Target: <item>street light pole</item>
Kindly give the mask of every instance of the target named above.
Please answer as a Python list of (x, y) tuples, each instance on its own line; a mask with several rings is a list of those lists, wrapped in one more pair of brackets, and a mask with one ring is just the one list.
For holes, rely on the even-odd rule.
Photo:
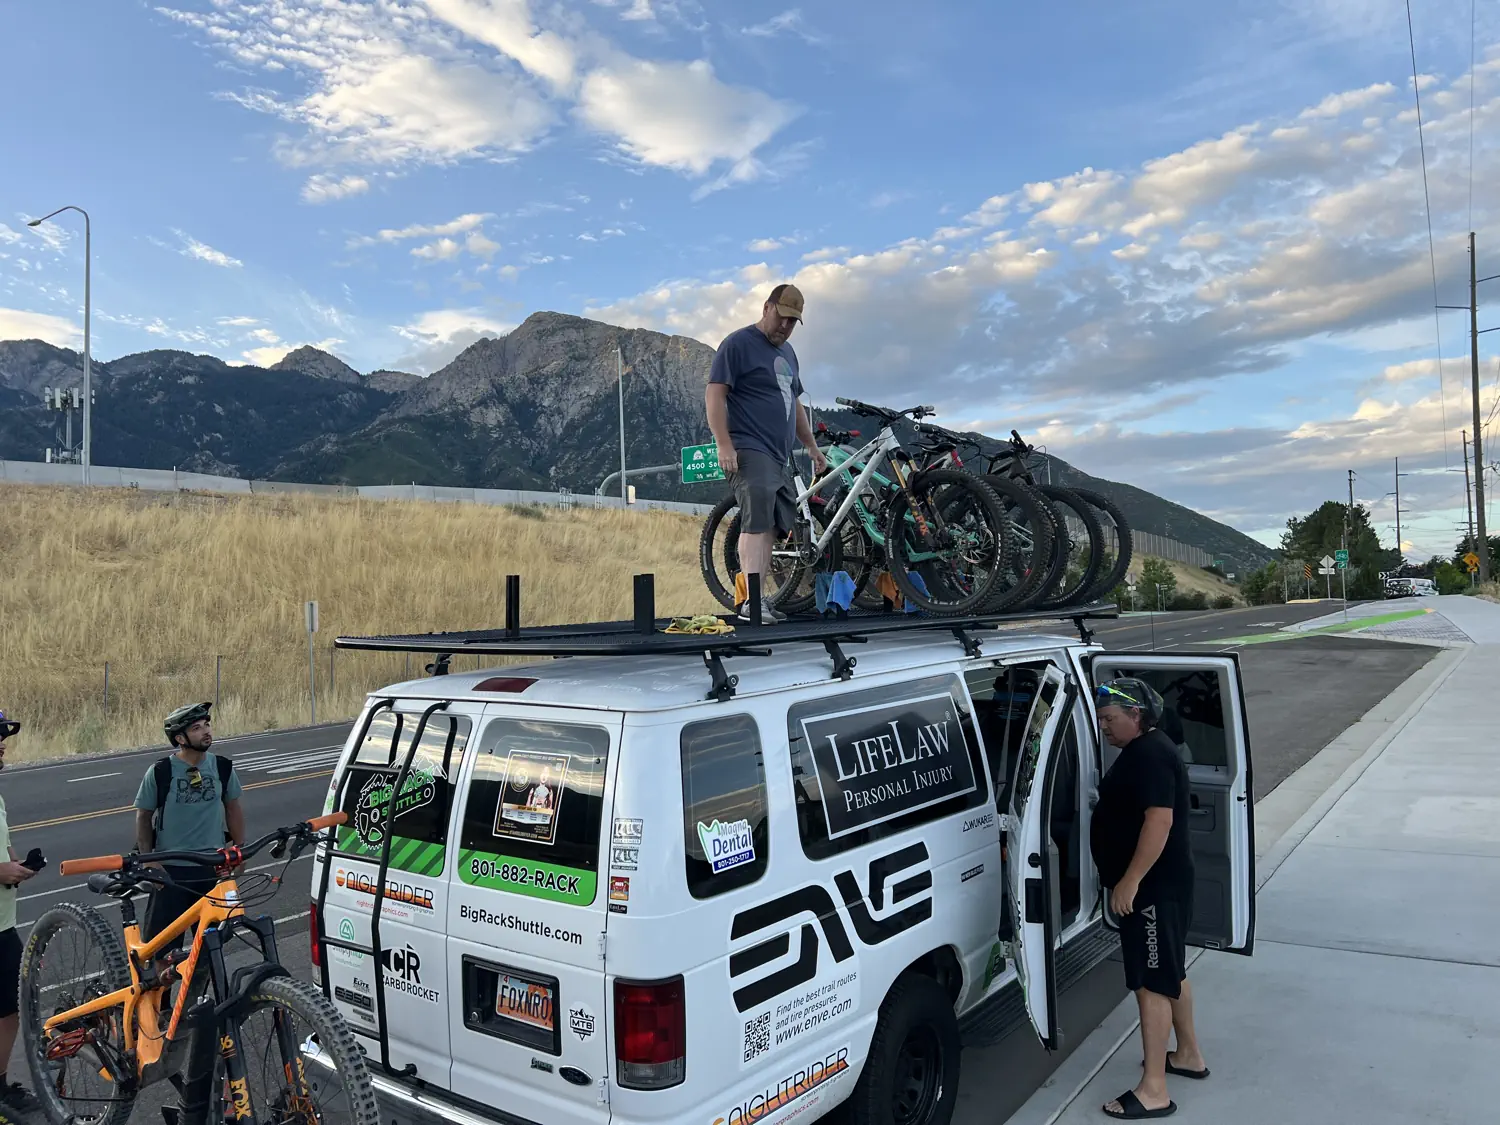
[(85, 286), (83, 372), (84, 383), (83, 394), (83, 444), (82, 448), (83, 484), (89, 485), (92, 448), (91, 408), (92, 404), (91, 361), (91, 222), (88, 213), (80, 207), (67, 205), (28, 223), (29, 227), (36, 228), (42, 223), (67, 210), (76, 211), (85, 218)]
[(622, 505), (628, 505), (628, 490), (626, 468), (625, 423), (624, 414), (623, 383), (623, 360), (622, 351), (617, 344), (617, 361), (619, 408), (620, 456), (621, 489)]

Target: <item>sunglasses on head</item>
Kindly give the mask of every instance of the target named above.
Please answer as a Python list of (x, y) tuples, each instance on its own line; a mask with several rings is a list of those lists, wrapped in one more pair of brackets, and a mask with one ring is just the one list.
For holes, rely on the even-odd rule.
[(1127, 706), (1137, 708), (1142, 707), (1142, 703), (1123, 690), (1108, 684), (1101, 684), (1096, 691), (1096, 702), (1100, 704)]

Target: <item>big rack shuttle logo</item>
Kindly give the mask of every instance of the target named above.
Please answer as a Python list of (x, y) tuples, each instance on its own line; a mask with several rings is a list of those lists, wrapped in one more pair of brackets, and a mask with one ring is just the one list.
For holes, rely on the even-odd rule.
[[(729, 965), (730, 980), (745, 976), (791, 952), (791, 937), (783, 924), (803, 913), (813, 915), (800, 926), (798, 958), (794, 963), (741, 985), (732, 993), (736, 1007), (741, 1014), (804, 984), (817, 976), (820, 952), (819, 929), (836, 963), (852, 958), (855, 950), (832, 897), (824, 885), (812, 884), (736, 914), (731, 925), (731, 942), (771, 928), (780, 932), (731, 955)], [(926, 844), (921, 841), (871, 861), (868, 868), (869, 893), (866, 899), (852, 870), (837, 871), (834, 881), (859, 941), (866, 946), (878, 946), (932, 917), (932, 899), (932, 869), (912, 870), (929, 861)], [(889, 885), (892, 908), (923, 894), (921, 899), (881, 917)]]

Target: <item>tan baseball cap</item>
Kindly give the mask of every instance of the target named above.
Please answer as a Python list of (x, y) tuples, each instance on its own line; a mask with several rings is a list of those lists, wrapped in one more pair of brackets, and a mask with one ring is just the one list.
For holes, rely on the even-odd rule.
[(803, 320), (804, 298), (800, 290), (792, 284), (787, 284), (782, 287), (776, 303), (777, 312), (782, 316), (796, 319), (800, 324)]

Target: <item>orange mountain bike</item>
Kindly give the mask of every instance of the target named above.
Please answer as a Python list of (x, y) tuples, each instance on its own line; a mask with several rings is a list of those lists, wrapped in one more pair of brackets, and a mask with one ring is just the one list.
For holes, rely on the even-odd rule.
[[(260, 872), (236, 877), (237, 868), (269, 845), (274, 859), (291, 861), (319, 839), (318, 832), (348, 819), (341, 811), (275, 830), (244, 848), (140, 853), (63, 861), (62, 874), (90, 874), (89, 889), (121, 900), (125, 944), (95, 908), (64, 902), (41, 916), (24, 950), (20, 988), (23, 1046), (39, 1101), (53, 1125), (124, 1125), (140, 1090), (166, 1078), (178, 1089), (178, 1105), (162, 1108), (167, 1125), (379, 1125), (378, 1108), (361, 1050), (337, 1010), (312, 985), (292, 977), (278, 960), (272, 919), (246, 916), (246, 907), (272, 897), (279, 879)], [(142, 941), (132, 897), (172, 883), (159, 863), (194, 864), (215, 868), (217, 884), (149, 941)], [(310, 1041), (335, 1066), (307, 1074), (301, 1047)], [(194, 930), (186, 951), (178, 949), (180, 936)]]

